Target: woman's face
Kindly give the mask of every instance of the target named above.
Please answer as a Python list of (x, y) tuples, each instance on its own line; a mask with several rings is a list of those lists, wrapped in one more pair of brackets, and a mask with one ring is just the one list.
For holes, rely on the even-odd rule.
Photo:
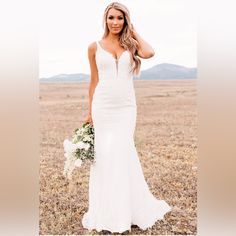
[(107, 25), (110, 32), (114, 34), (118, 34), (122, 31), (124, 24), (125, 21), (124, 20), (123, 12), (119, 10), (117, 10), (113, 8), (112, 8), (108, 11), (107, 20)]

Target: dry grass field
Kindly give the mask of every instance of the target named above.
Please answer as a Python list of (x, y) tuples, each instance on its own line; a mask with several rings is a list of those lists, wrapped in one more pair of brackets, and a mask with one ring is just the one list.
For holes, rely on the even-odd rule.
[[(134, 81), (137, 104), (137, 121), (135, 135), (135, 141), (144, 174), (151, 191), (157, 199), (164, 199), (173, 207), (173, 211), (166, 214), (165, 219), (157, 221), (154, 226), (144, 231), (133, 227), (131, 233), (126, 232), (122, 234), (140, 235), (197, 235), (197, 90), (197, 80), (158, 80), (156, 81)], [(40, 235), (67, 235), (108, 234), (107, 230), (99, 233), (94, 230), (90, 232), (82, 227), (81, 219), (88, 207), (88, 194), (89, 166), (83, 166), (75, 171), (71, 184), (63, 177), (62, 173), (64, 164), (63, 142), (65, 138), (70, 138), (74, 129), (81, 126), (87, 114), (88, 108), (88, 82), (83, 83), (53, 84), (40, 84), (40, 197)]]

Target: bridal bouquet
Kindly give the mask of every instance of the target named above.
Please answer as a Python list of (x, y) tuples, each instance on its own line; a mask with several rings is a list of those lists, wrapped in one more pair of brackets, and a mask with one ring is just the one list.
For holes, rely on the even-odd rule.
[(80, 167), (83, 163), (88, 162), (91, 164), (95, 162), (94, 141), (94, 130), (93, 126), (89, 123), (84, 123), (81, 128), (78, 128), (74, 130), (74, 134), (72, 137), (72, 141), (65, 139), (63, 143), (64, 149), (64, 155), (66, 159), (65, 162), (64, 166), (63, 175), (69, 179), (71, 179), (73, 170), (77, 167)]

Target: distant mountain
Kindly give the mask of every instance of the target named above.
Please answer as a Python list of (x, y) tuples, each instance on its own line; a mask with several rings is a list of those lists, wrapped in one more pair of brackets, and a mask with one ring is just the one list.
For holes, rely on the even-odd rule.
[[(162, 63), (162, 64), (157, 65), (148, 69), (141, 71), (140, 77), (134, 77), (135, 80), (149, 80), (168, 79), (196, 79), (197, 77), (197, 68), (190, 68), (178, 65), (166, 63)], [(45, 78), (40, 78), (40, 82), (69, 82), (67, 83), (74, 82), (89, 81), (91, 77), (87, 74), (79, 73), (75, 73), (77, 74), (59, 74), (51, 77)]]
[(89, 81), (89, 75), (81, 73), (77, 73), (75, 74), (59, 74), (51, 77), (45, 78), (40, 78), (40, 82), (47, 82), (45, 83), (50, 82), (74, 82)]
[(141, 71), (141, 74), (139, 79), (146, 79), (150, 80), (163, 79), (193, 79), (197, 78), (197, 69), (195, 68), (188, 68), (183, 66), (172, 64), (167, 63), (163, 63), (158, 65), (157, 65), (146, 70)]

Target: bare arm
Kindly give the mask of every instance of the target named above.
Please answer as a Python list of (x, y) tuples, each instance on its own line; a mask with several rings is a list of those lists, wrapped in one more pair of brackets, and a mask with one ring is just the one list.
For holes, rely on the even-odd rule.
[(90, 44), (88, 48), (88, 56), (90, 67), (90, 76), (89, 93), (89, 113), (87, 119), (88, 120), (92, 113), (92, 103), (94, 91), (97, 85), (98, 81), (98, 74), (95, 57), (96, 49), (96, 44), (95, 42), (91, 44)]
[(141, 37), (136, 31), (133, 26), (133, 35), (136, 40), (137, 41), (139, 45), (138, 56), (142, 58), (149, 58), (154, 56), (155, 55), (155, 51), (154, 50), (151, 46), (150, 44), (149, 44), (143, 39)]

